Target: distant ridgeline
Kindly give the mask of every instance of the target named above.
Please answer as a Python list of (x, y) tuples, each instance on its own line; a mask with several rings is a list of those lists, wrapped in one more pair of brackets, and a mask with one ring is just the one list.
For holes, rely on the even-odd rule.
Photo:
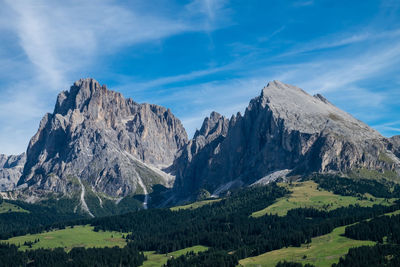
[[(249, 216), (254, 212), (262, 209), (291, 194), (285, 187), (272, 183), (265, 186), (254, 186), (235, 191), (221, 200), (195, 209), (174, 210), (166, 209), (151, 209), (114, 216), (74, 221), (65, 221), (74, 219), (67, 214), (58, 213), (52, 217), (39, 217), (48, 212), (58, 212), (54, 210), (42, 210), (31, 205), (20, 202), (12, 202), (30, 212), (28, 213), (12, 212), (0, 214), (0, 233), (3, 238), (46, 230), (63, 228), (67, 226), (91, 224), (96, 231), (109, 230), (131, 233), (126, 236), (128, 244), (125, 248), (103, 249), (74, 249), (67, 253), (60, 250), (34, 250), (25, 252), (19, 251), (15, 246), (1, 245), (2, 262), (12, 263), (12, 259), (18, 259), (16, 266), (35, 261), (37, 266), (52, 265), (62, 266), (77, 265), (119, 266), (122, 260), (126, 259), (129, 266), (139, 266), (145, 258), (140, 252), (153, 251), (162, 254), (197, 245), (203, 245), (211, 249), (197, 254), (193, 253), (169, 259), (167, 266), (237, 266), (239, 260), (289, 246), (297, 246), (311, 242), (311, 238), (329, 233), (336, 227), (348, 225), (376, 217), (369, 222), (349, 226), (345, 234), (352, 238), (378, 240), (382, 236), (388, 237), (386, 242), (399, 243), (394, 233), (398, 226), (399, 215), (388, 219), (380, 215), (400, 210), (400, 205), (396, 201), (391, 205), (375, 205), (371, 207), (364, 207), (353, 205), (328, 211), (311, 208), (298, 208), (289, 210), (286, 216), (282, 216), (267, 214), (257, 218)], [(331, 176), (314, 176), (309, 178), (319, 183), (320, 188), (335, 190), (337, 194), (349, 196), (364, 197), (358, 191), (372, 191), (378, 196), (392, 199), (399, 197), (396, 185), (390, 182), (379, 182), (363, 179), (356, 180)], [(372, 237), (365, 235), (365, 228), (372, 229), (382, 222), (393, 229), (392, 233), (386, 232), (378, 232), (379, 236)], [(392, 255), (396, 260), (397, 254), (390, 254), (394, 247), (379, 247), (375, 250), (380, 251), (385, 250), (386, 255)], [(31, 221), (31, 225), (5, 226), (21, 220)], [(338, 266), (345, 266), (349, 260), (347, 256), (340, 261)], [(298, 266), (283, 262), (278, 266)], [(348, 253), (360, 253), (356, 249)], [(368, 193), (372, 198), (377, 196)], [(103, 252), (105, 257), (99, 257)], [(77, 255), (83, 255), (79, 260)], [(61, 216), (57, 220), (57, 214)]]
[[(229, 119), (215, 112), (205, 119), (201, 127), (190, 141), (183, 126), (170, 110), (157, 105), (137, 103), (90, 78), (77, 81), (69, 90), (59, 93), (53, 113), (45, 114), (25, 153), (19, 156), (0, 156), (0, 191), (5, 200), (0, 203), (0, 238), (5, 239), (26, 234), (66, 228), (75, 225), (91, 225), (95, 231), (114, 231), (123, 232), (128, 245), (123, 248), (74, 248), (70, 251), (45, 249), (21, 251), (29, 248), (4, 244), (0, 246), (0, 266), (140, 266), (150, 251), (168, 257), (169, 253), (199, 245), (209, 250), (168, 258), (167, 266), (237, 266), (239, 260), (256, 256), (279, 249), (311, 244), (313, 238), (330, 233), (337, 227), (346, 227), (345, 235), (353, 240), (369, 240), (386, 243), (370, 248), (354, 248), (335, 263), (339, 266), (350, 266), (368, 262), (370, 256), (361, 257), (362, 253), (379, 254), (379, 266), (394, 266), (398, 261), (398, 254), (393, 252), (399, 244), (398, 215), (389, 218), (384, 216), (400, 209), (400, 137), (385, 138), (375, 130), (336, 107), (321, 95), (311, 96), (301, 89), (278, 81), (269, 82), (258, 97), (251, 100), (243, 115), (239, 113)], [(269, 209), (283, 206), (286, 212), (274, 214)], [(302, 264), (282, 261), (277, 266), (298, 266)], [(302, 188), (319, 197), (313, 198), (296, 189)], [(195, 200), (203, 200), (192, 205), (176, 206), (190, 203)], [(385, 225), (386, 229), (378, 229), (380, 225)]]
[(58, 201), (77, 214), (98, 217), (155, 207), (171, 206), (195, 200), (200, 196), (220, 196), (237, 188), (244, 187), (257, 183), (268, 183), (279, 178), (291, 180), (317, 173), (334, 173), (353, 178), (387, 179), (396, 182), (400, 182), (400, 137), (386, 138), (372, 128), (335, 106), (320, 94), (312, 96), (300, 88), (277, 81), (270, 82), (261, 91), (260, 95), (252, 99), (243, 114), (238, 113), (229, 119), (214, 111), (206, 118), (190, 140), (180, 120), (167, 108), (153, 104), (139, 103), (107, 88), (91, 78), (77, 80), (68, 90), (58, 95), (53, 112), (44, 115), (37, 132), (30, 140), (26, 153), (16, 156), (0, 155), (0, 191), (5, 198), (22, 200), (32, 203), (50, 202), (57, 206)]

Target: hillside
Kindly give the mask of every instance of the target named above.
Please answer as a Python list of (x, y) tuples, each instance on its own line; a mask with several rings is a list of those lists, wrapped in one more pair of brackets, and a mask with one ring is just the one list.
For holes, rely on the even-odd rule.
[[(315, 208), (300, 205), (287, 210), (285, 214), (277, 215), (268, 212), (257, 217), (251, 216), (256, 212), (273, 206), (280, 202), (296, 198), (293, 188), (272, 184), (242, 189), (224, 198), (205, 205), (196, 205), (188, 209), (149, 209), (117, 216), (53, 223), (49, 221), (47, 225), (42, 220), (34, 228), (18, 226), (18, 231), (11, 232), (5, 228), (0, 232), (3, 237), (17, 235), (8, 241), (20, 246), (19, 251), (28, 258), (46, 261), (61, 253), (50, 250), (36, 250), (40, 247), (51, 248), (59, 246), (67, 249), (64, 256), (58, 258), (57, 263), (62, 264), (63, 259), (74, 262), (76, 253), (88, 254), (87, 260), (97, 253), (108, 253), (107, 248), (90, 251), (90, 247), (112, 246), (117, 243), (122, 248), (113, 248), (114, 254), (108, 258), (99, 258), (95, 260), (114, 262), (128, 254), (144, 253), (144, 263), (150, 266), (160, 266), (166, 263), (170, 266), (236, 266), (239, 262), (244, 265), (276, 263), (281, 260), (288, 259), (285, 255), (291, 255), (289, 260), (313, 263), (323, 266), (338, 262), (340, 257), (344, 257), (350, 248), (375, 243), (367, 241), (358, 241), (349, 237), (342, 237), (341, 233), (359, 222), (400, 210), (398, 203), (394, 201), (400, 199), (400, 187), (388, 181), (381, 183), (365, 179), (355, 180), (334, 176), (315, 176), (306, 181), (291, 185), (296, 188), (309, 187), (315, 191), (305, 191), (306, 194), (316, 191), (329, 198), (323, 199), (310, 195), (310, 201), (317, 202), (326, 200), (326, 204), (343, 199), (352, 199), (351, 203), (345, 201), (337, 206), (321, 205)], [(26, 206), (30, 213), (12, 213), (16, 216), (34, 216), (38, 211)], [(0, 214), (0, 226), (7, 225), (12, 218)], [(15, 248), (2, 246), (0, 250), (7, 251)], [(374, 194), (360, 195), (361, 191), (370, 191)], [(393, 199), (388, 202), (380, 202), (379, 198)], [(359, 205), (366, 201), (371, 203), (364, 207)], [(195, 253), (184, 254), (192, 249)], [(69, 235), (67, 239), (61, 238), (65, 234)], [(16, 206), (24, 204), (15, 202)], [(165, 254), (173, 257), (165, 258)], [(125, 247), (121, 242), (127, 242)]]
[(57, 200), (69, 201), (70, 212), (96, 217), (137, 210), (142, 208), (170, 206), (196, 200), (200, 194), (217, 197), (235, 189), (253, 184), (266, 184), (277, 179), (294, 180), (315, 173), (334, 173), (354, 178), (390, 179), (399, 182), (400, 161), (398, 157), (400, 143), (397, 137), (386, 139), (369, 126), (336, 107), (321, 95), (311, 96), (300, 88), (277, 81), (269, 82), (259, 96), (251, 100), (243, 116), (239, 113), (229, 119), (215, 112), (206, 118), (192, 139), (188, 140), (184, 127), (169, 109), (157, 105), (136, 103), (131, 99), (126, 99), (119, 93), (110, 90), (89, 78), (76, 81), (70, 90), (59, 93), (53, 113), (46, 114), (41, 121), (38, 132), (32, 137), (25, 156), (3, 158), (0, 173), (3, 177), (3, 190), (13, 189), (18, 178), (17, 189), (2, 193), (5, 198), (39, 203)]

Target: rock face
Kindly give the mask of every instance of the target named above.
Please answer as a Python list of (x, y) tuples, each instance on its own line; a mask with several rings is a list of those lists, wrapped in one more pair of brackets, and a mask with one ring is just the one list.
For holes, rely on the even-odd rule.
[(13, 190), (15, 187), (22, 174), (23, 169), (26, 159), (26, 155), (27, 154), (23, 153), (19, 155), (14, 155), (8, 156), (0, 153), (0, 191), (6, 191)]
[(49, 192), (64, 194), (71, 194), (84, 191), (83, 185), (88, 190), (115, 198), (119, 198), (135, 193), (146, 194), (150, 191), (153, 184), (162, 184), (166, 186), (171, 186), (173, 177), (161, 171), (161, 168), (171, 165), (178, 150), (182, 148), (187, 142), (187, 135), (180, 121), (172, 114), (170, 110), (156, 105), (135, 103), (132, 99), (126, 99), (119, 93), (109, 90), (92, 79), (80, 79), (70, 89), (59, 94), (53, 114), (46, 114), (41, 121), (38, 132), (32, 137), (27, 150), (27, 159), (22, 176), (18, 183), (19, 188), (27, 187), (30, 194), (42, 195)]
[(353, 170), (362, 168), (381, 171), (396, 171), (400, 165), (400, 161), (395, 154), (399, 155), (397, 150), (388, 148), (389, 141), (383, 137), (376, 131), (347, 113), (334, 106), (321, 95), (311, 96), (301, 89), (278, 81), (272, 81), (262, 91), (260, 96), (253, 99), (247, 108), (244, 115), (239, 114), (228, 120), (214, 113), (204, 121), (202, 128), (185, 147), (175, 162), (174, 169), (176, 176), (176, 191), (189, 195), (196, 190), (203, 188), (211, 192), (221, 192), (222, 188), (229, 189), (229, 187), (250, 184), (279, 170), (291, 170), (291, 175), (315, 172), (339, 172), (346, 173)]
[(400, 157), (400, 135), (396, 135), (398, 136), (394, 136), (390, 138), (389, 139), (389, 148), (399, 159)]
[[(188, 184), (192, 185), (196, 184), (200, 181), (195, 181), (200, 177), (207, 176), (207, 173), (201, 174), (204, 171), (209, 171), (205, 168), (213, 155), (219, 152), (220, 146), (228, 131), (229, 127), (229, 120), (218, 113), (212, 111), (210, 117), (205, 118), (201, 129), (196, 131), (193, 139), (189, 141), (187, 145), (180, 151), (173, 167), (173, 173), (182, 179), (176, 180), (175, 187), (180, 188)], [(194, 187), (189, 189), (190, 192), (195, 189)]]

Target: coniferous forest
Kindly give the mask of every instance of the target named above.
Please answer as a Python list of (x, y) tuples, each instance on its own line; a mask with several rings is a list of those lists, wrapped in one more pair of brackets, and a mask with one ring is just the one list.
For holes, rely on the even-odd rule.
[[(54, 209), (52, 215), (43, 216), (49, 209), (28, 204), (21, 206), (31, 212), (20, 214), (12, 213), (0, 214), (1, 235), (4, 239), (12, 236), (64, 228), (72, 225), (89, 224), (93, 226), (95, 231), (111, 230), (131, 233), (126, 236), (129, 245), (123, 248), (100, 248), (94, 249), (74, 248), (69, 253), (61, 249), (50, 250), (46, 249), (19, 251), (16, 246), (3, 244), (0, 248), (2, 257), (1, 266), (140, 266), (145, 258), (142, 251), (155, 251), (162, 254), (197, 245), (203, 245), (211, 249), (197, 254), (191, 253), (169, 260), (166, 266), (236, 266), (239, 260), (289, 246), (297, 247), (302, 244), (311, 242), (311, 238), (329, 233), (336, 227), (357, 223), (347, 227), (345, 235), (349, 238), (394, 243), (398, 243), (400, 215), (390, 217), (381, 215), (400, 209), (400, 205), (396, 203), (390, 206), (376, 205), (369, 207), (363, 207), (356, 205), (325, 211), (312, 208), (300, 208), (289, 210), (286, 216), (266, 215), (256, 218), (249, 215), (264, 208), (290, 193), (286, 188), (273, 183), (266, 186), (251, 187), (234, 192), (220, 201), (199, 208), (173, 211), (169, 209), (151, 209), (114, 216), (90, 219), (75, 218), (70, 214), (58, 215)], [(376, 195), (392, 197), (387, 183), (376, 185), (367, 180), (352, 180), (338, 177), (326, 179), (322, 177), (312, 177), (321, 188), (333, 190), (339, 195), (357, 195), (360, 188), (374, 188)], [(383, 250), (390, 254), (393, 246), (378, 246), (374, 248), (363, 248), (351, 250), (338, 264), (338, 266), (350, 266), (356, 261), (352, 255), (364, 254), (363, 249), (371, 249), (373, 254)], [(17, 227), (6, 225), (17, 218), (25, 218)], [(295, 263), (280, 262), (277, 266), (301, 266)]]

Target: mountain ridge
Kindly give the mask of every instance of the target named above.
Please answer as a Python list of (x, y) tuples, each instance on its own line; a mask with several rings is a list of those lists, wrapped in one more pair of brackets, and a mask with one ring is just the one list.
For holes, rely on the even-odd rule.
[(35, 201), (54, 195), (72, 197), (81, 197), (81, 208), (86, 206), (87, 194), (95, 194), (101, 207), (102, 198), (118, 202), (123, 198), (134, 195), (144, 195), (143, 207), (147, 207), (153, 187), (158, 184), (172, 189), (162, 196), (165, 205), (195, 198), (199, 191), (206, 190), (216, 196), (234, 188), (254, 184), (264, 184), (283, 177), (297, 175), (307, 175), (314, 172), (325, 173), (335, 172), (345, 174), (358, 170), (377, 171), (382, 178), (389, 174), (399, 177), (400, 169), (400, 137), (385, 138), (372, 128), (335, 106), (320, 94), (312, 96), (300, 88), (277, 81), (272, 81), (262, 89), (260, 95), (251, 100), (243, 115), (239, 112), (228, 119), (215, 111), (205, 118), (202, 125), (190, 141), (182, 124), (169, 109), (151, 104), (138, 104), (129, 98), (125, 99), (120, 93), (109, 90), (92, 78), (76, 81), (69, 91), (63, 91), (58, 96), (53, 113), (47, 113), (41, 121), (38, 132), (31, 138), (26, 155), (26, 162), (14, 197)]
[(27, 154), (23, 153), (19, 155), (9, 155), (0, 154), (0, 191), (8, 191), (14, 189), (22, 173), (26, 160), (26, 155)]
[[(392, 142), (367, 125), (334, 106), (321, 95), (311, 96), (300, 88), (277, 81), (273, 81), (262, 89), (260, 96), (252, 99), (243, 116), (239, 113), (228, 121), (229, 127), (227, 132), (216, 137), (201, 149), (196, 151), (195, 155), (181, 154), (176, 161), (176, 185), (182, 187), (177, 191), (194, 192), (203, 187), (211, 192), (227, 190), (231, 187), (244, 185), (253, 183), (275, 172), (290, 169), (292, 175), (316, 172), (337, 172), (346, 173), (354, 169), (363, 168), (384, 171), (395, 171), (399, 174), (400, 161), (389, 148)], [(191, 159), (196, 157), (204, 159), (193, 163)], [(208, 140), (206, 135), (203, 140)]]
[(113, 198), (123, 197), (136, 193), (144, 193), (151, 190), (152, 184), (162, 184), (167, 187), (171, 186), (171, 176), (161, 171), (161, 168), (171, 164), (175, 153), (187, 140), (186, 132), (178, 119), (174, 117), (170, 110), (156, 105), (148, 104), (139, 104), (130, 99), (126, 99), (119, 93), (109, 90), (93, 79), (89, 78), (76, 81), (69, 91), (61, 92), (58, 96), (54, 111), (45, 115), (40, 124), (38, 132), (32, 137), (27, 150), (27, 162), (20, 180), (17, 185), (27, 191), (29, 195), (42, 195), (48, 193), (60, 193), (64, 195), (70, 195), (84, 191), (82, 181), (86, 189)]

